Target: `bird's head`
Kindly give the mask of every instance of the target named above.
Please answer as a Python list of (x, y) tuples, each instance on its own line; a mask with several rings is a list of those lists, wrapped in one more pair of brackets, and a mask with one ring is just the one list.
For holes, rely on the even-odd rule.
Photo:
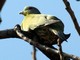
[(29, 14), (40, 14), (40, 12), (37, 8), (30, 6), (29, 7), (25, 7), (22, 12), (18, 13), (21, 14), (23, 14), (25, 16)]

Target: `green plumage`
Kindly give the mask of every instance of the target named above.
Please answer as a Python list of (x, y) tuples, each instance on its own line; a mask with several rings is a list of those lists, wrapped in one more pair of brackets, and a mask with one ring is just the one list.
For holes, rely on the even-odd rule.
[(49, 45), (47, 44), (53, 45), (51, 44), (56, 44), (57, 42), (55, 41), (59, 38), (63, 39), (61, 40), (66, 40), (67, 39), (64, 33), (63, 34), (64, 30), (64, 25), (61, 20), (54, 16), (44, 14), (40, 14), (40, 12), (37, 8), (33, 7), (26, 7), (23, 11), (23, 12), (19, 13), (24, 15), (24, 18), (21, 24), (21, 29), (24, 31), (34, 30), (36, 34), (40, 37), (42, 41), (39, 42), (42, 42), (44, 44)]

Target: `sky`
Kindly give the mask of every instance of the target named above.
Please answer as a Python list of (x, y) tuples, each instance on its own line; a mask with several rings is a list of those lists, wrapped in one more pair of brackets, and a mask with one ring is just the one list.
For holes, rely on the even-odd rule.
[[(0, 30), (10, 29), (15, 28), (13, 27), (17, 24), (21, 24), (23, 17), (22, 15), (19, 15), (19, 12), (22, 11), (25, 6), (33, 6), (39, 9), (40, 10), (42, 14), (47, 14), (55, 16), (59, 18), (63, 22), (65, 26), (64, 31), (64, 33), (69, 34), (67, 33), (71, 33), (71, 35), (69, 39), (68, 38), (68, 42), (64, 42), (62, 43), (63, 51), (67, 53), (77, 55), (75, 56), (80, 56), (80, 37), (75, 29), (74, 25), (71, 19), (71, 18), (68, 13), (65, 9), (65, 6), (62, 0), (18, 0), (20, 1), (16, 0), (7, 0), (1, 12), (1, 16), (3, 21), (0, 25)], [(32, 50), (32, 46), (28, 43), (20, 39), (14, 38), (9, 38), (5, 39), (1, 39), (0, 42), (0, 60), (32, 60), (32, 56), (31, 54)], [(79, 13), (80, 9), (80, 2), (78, 2), (75, 0), (71, 0), (68, 2), (70, 2), (72, 9), (73, 9), (78, 21), (79, 24), (80, 22), (80, 11)], [(37, 51), (37, 60), (49, 60), (43, 53), (38, 50)]]

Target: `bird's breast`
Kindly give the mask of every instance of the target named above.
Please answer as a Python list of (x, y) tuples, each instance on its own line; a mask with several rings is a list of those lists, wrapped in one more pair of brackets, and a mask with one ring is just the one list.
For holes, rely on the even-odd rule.
[(25, 17), (21, 25), (22, 25), (22, 30), (28, 31), (29, 29), (33, 30), (39, 26), (44, 24), (45, 22), (46, 24), (46, 19), (44, 17), (36, 16), (31, 17), (33, 16), (29, 17)]

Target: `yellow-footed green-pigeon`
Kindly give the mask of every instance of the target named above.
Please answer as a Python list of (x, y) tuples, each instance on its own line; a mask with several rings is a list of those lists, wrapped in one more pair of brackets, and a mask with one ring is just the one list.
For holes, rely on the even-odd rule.
[(64, 34), (64, 25), (62, 21), (56, 17), (51, 15), (43, 14), (41, 14), (39, 10), (37, 8), (30, 6), (29, 7), (25, 7), (22, 12), (19, 13), (24, 15), (24, 18), (21, 24), (21, 30), (25, 31), (34, 30), (35, 32), (41, 39), (40, 43), (47, 45), (52, 45), (57, 43), (56, 39), (57, 40), (59, 38), (63, 41), (68, 39), (70, 35), (71, 34)]

